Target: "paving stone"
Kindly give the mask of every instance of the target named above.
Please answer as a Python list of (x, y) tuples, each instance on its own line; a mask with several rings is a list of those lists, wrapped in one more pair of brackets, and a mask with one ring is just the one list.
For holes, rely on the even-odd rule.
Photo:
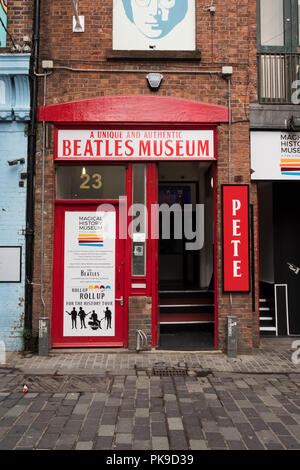
[(15, 435), (11, 436), (12, 435), (7, 435), (0, 443), (0, 450), (10, 450), (14, 449), (20, 439), (20, 436)]
[(169, 418), (168, 416), (167, 420), (169, 429), (172, 430), (181, 430), (185, 429), (183, 427), (182, 419), (181, 418), (173, 417)]
[(132, 440), (132, 434), (122, 433), (117, 433), (116, 436), (116, 444), (131, 444)]
[(72, 414), (76, 415), (85, 415), (89, 407), (89, 404), (77, 404), (74, 409), (72, 413)]
[(156, 422), (151, 424), (151, 428), (152, 436), (166, 436), (167, 434), (167, 430), (166, 423), (164, 422)]
[(170, 446), (170, 450), (179, 450), (177, 449), (184, 450), (188, 450), (188, 445), (186, 439), (185, 434), (183, 431), (175, 430), (169, 431)]
[(133, 450), (149, 450), (151, 449), (151, 445), (150, 440), (134, 440), (132, 447)]
[(135, 412), (135, 416), (138, 417), (145, 418), (149, 417), (150, 414), (149, 409), (150, 408), (136, 408)]
[(228, 440), (230, 441), (226, 441), (227, 447), (228, 445), (229, 450), (246, 450), (246, 448), (245, 444), (241, 441), (237, 441), (237, 440), (232, 441)]
[(297, 422), (294, 418), (289, 415), (285, 415), (280, 415), (280, 419), (283, 424), (285, 424), (289, 429), (289, 426), (297, 425)]
[(93, 440), (96, 435), (97, 435), (98, 425), (99, 424), (89, 424), (86, 420), (83, 426), (80, 431), (79, 438), (80, 441), (86, 441)]
[(95, 443), (94, 450), (111, 450), (113, 445), (113, 438), (108, 436), (102, 436), (97, 438)]
[(150, 422), (149, 418), (145, 418), (135, 417), (135, 426), (148, 427), (149, 427), (149, 420)]
[(93, 441), (78, 441), (75, 448), (77, 450), (83, 450), (81, 451), (87, 450), (91, 450), (93, 447)]
[(75, 444), (78, 439), (78, 435), (76, 434), (63, 434), (65, 435), (61, 435), (57, 441), (55, 448), (57, 450), (72, 450)]
[(117, 414), (106, 414), (104, 413), (101, 418), (101, 424), (106, 425), (115, 425), (117, 420)]
[(134, 438), (136, 439), (145, 440), (149, 440), (150, 438), (150, 430), (149, 426), (139, 426), (135, 425), (134, 430)]
[(155, 450), (169, 450), (169, 445), (168, 438), (166, 437), (157, 437), (153, 436), (152, 439), (152, 449)]
[(211, 449), (226, 449), (226, 444), (222, 435), (220, 432), (205, 432), (205, 436), (208, 443), (208, 447)]
[(237, 429), (233, 427), (220, 427), (220, 433), (225, 437), (223, 438), (227, 441), (237, 441), (241, 440), (241, 435)]
[(36, 398), (38, 395), (38, 393), (27, 392), (28, 393), (25, 393), (23, 398), (25, 399), (23, 400), (28, 400)]
[(55, 448), (55, 445), (60, 436), (60, 434), (58, 433), (45, 433), (40, 441), (37, 446), (38, 449), (43, 450), (50, 450)]
[(99, 402), (103, 402), (101, 401), (105, 402), (107, 399), (108, 398), (108, 394), (104, 393), (97, 393), (99, 392), (95, 393), (94, 397), (94, 401)]
[(185, 426), (185, 429), (188, 439), (193, 440), (204, 440), (204, 436), (202, 428), (198, 425), (196, 426)]
[(208, 448), (206, 442), (203, 440), (194, 440), (196, 439), (188, 441), (190, 442), (190, 449), (193, 450), (208, 450)]
[(176, 401), (177, 399), (175, 394), (165, 394), (164, 396), (164, 400), (167, 401)]
[(219, 428), (219, 427), (215, 421), (211, 421), (201, 420), (202, 427), (204, 431), (209, 432), (218, 432)]
[(283, 435), (279, 435), (278, 438), (288, 451), (289, 450), (299, 450), (300, 448), (300, 443), (295, 440), (294, 437), (290, 436)]
[(160, 422), (165, 421), (165, 416), (163, 412), (152, 412), (151, 410), (150, 417), (152, 422)]
[(278, 440), (274, 434), (271, 430), (264, 430), (256, 432), (256, 436), (257, 435), (259, 440), (264, 444), (277, 443), (279, 443)]
[(132, 432), (133, 428), (133, 420), (131, 419), (124, 419), (120, 418), (117, 424), (117, 432), (122, 433), (128, 433)]
[(113, 436), (115, 432), (115, 426), (113, 425), (103, 425), (101, 424), (98, 430), (98, 436)]
[(113, 450), (116, 451), (127, 451), (132, 450), (132, 445), (130, 444), (115, 444)]
[(80, 396), (80, 394), (78, 393), (67, 393), (65, 397), (66, 402), (67, 401), (71, 400), (73, 401), (77, 401)]
[(64, 430), (64, 432), (68, 433), (79, 432), (79, 431), (81, 428), (82, 424), (82, 420), (69, 419), (66, 424)]
[(281, 422), (280, 418), (276, 415), (272, 413), (266, 412), (260, 412), (260, 415), (261, 419), (268, 423), (281, 423)]
[(18, 405), (17, 405), (10, 409), (9, 409), (5, 415), (5, 417), (17, 417), (21, 415), (24, 411), (26, 408), (26, 406)]

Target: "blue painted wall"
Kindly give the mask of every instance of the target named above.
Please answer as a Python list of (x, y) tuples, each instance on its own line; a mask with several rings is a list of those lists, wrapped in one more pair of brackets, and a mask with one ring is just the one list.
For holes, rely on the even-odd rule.
[[(23, 349), (23, 336), (25, 296), (25, 240), (26, 218), (26, 180), (24, 180), (24, 187), (20, 187), (21, 173), (27, 173), (27, 126), (30, 116), (30, 100), (29, 81), (28, 77), (30, 54), (0, 54), (0, 246), (22, 246), (22, 277), (20, 283), (0, 283), (0, 344), (5, 344), (6, 351), (14, 351)], [(8, 166), (8, 160), (18, 159), (23, 157), (26, 163)]]
[[(19, 187), (20, 175), (21, 172), (26, 172), (27, 160), (27, 138), (25, 134), (25, 123), (11, 122), (8, 123), (0, 122), (0, 246), (22, 246), (22, 283), (0, 283), (0, 340), (4, 341), (7, 352), (22, 349), (22, 336), (24, 313), (25, 240), (26, 200), (26, 180), (23, 188)], [(20, 164), (13, 166), (8, 165), (7, 160), (25, 157), (25, 164)]]

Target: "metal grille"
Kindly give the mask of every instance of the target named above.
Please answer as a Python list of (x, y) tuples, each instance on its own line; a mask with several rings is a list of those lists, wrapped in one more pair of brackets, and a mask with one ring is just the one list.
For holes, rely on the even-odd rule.
[(158, 363), (153, 366), (152, 373), (153, 376), (183, 376), (187, 376), (188, 374), (188, 368), (186, 364), (182, 364), (180, 363), (179, 362), (177, 366), (171, 366), (164, 363)]
[(287, 104), (291, 103), (295, 104), (299, 104), (298, 101), (294, 103), (294, 99), (299, 99), (299, 93), (293, 94), (299, 89), (300, 69), (300, 53), (263, 53), (258, 55), (258, 77), (259, 99), (260, 103), (264, 103)]
[(187, 376), (187, 372), (186, 370), (182, 370), (169, 368), (170, 369), (153, 369), (152, 375), (157, 376)]

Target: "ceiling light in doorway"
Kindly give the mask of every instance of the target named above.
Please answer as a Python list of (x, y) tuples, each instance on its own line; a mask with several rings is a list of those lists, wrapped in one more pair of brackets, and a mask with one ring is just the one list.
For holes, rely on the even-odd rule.
[(82, 167), (82, 173), (80, 174), (85, 175), (86, 175), (86, 168), (84, 167)]
[(212, 190), (214, 187), (214, 179), (215, 178), (211, 177), (210, 183), (211, 185)]

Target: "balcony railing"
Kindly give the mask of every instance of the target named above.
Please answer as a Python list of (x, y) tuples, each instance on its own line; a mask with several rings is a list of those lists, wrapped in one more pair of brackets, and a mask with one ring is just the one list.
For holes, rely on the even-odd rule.
[(300, 93), (296, 90), (300, 90), (300, 72), (299, 68), (300, 64), (300, 54), (296, 53), (262, 53), (258, 55), (258, 83), (259, 103), (286, 104), (300, 104)]

